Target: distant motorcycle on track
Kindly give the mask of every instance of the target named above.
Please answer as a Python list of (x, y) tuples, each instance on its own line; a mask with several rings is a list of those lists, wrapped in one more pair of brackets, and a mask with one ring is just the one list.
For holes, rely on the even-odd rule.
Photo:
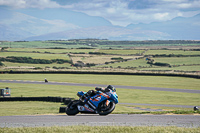
[[(97, 114), (102, 115), (107, 115), (111, 113), (115, 108), (115, 106), (118, 102), (118, 96), (114, 87), (110, 88), (107, 87), (105, 92), (100, 91), (96, 91), (96, 94), (93, 96), (89, 97), (85, 97), (85, 99), (73, 100), (75, 101), (70, 102), (66, 108), (66, 114), (69, 115), (75, 115), (79, 113)], [(82, 91), (81, 91), (77, 93), (80, 95), (82, 96), (87, 93)]]

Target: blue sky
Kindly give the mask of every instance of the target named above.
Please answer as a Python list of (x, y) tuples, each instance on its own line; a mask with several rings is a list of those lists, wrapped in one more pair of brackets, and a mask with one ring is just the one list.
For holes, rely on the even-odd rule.
[(195, 15), (200, 13), (200, 0), (0, 0), (0, 7), (4, 6), (5, 7), (15, 10), (23, 9), (24, 10), (32, 8), (44, 9), (47, 8), (62, 8), (68, 10), (80, 12), (87, 14), (91, 16), (99, 16), (104, 18), (112, 23), (113, 25), (126, 26), (129, 24), (146, 23), (164, 21), (170, 20), (174, 18), (179, 16), (186, 17), (191, 17)]

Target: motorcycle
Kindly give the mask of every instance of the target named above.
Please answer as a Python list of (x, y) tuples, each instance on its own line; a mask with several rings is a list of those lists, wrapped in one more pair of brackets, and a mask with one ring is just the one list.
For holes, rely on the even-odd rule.
[[(101, 91), (97, 91), (97, 94), (93, 96), (89, 97), (86, 97), (83, 102), (81, 99), (81, 97), (79, 100), (75, 100), (70, 103), (69, 104), (66, 109), (66, 114), (69, 115), (75, 115), (79, 113), (86, 113), (93, 114), (106, 115), (110, 114), (115, 108), (115, 104), (119, 103), (118, 102), (118, 96), (116, 92), (112, 90), (108, 90), (110, 91), (104, 93)], [(78, 94), (83, 96), (86, 93), (82, 91), (77, 93), (80, 93)]]

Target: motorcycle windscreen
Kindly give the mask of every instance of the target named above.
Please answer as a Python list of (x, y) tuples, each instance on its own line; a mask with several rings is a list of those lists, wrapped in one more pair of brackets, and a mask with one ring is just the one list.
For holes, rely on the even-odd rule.
[(110, 96), (111, 100), (112, 98), (117, 105), (118, 102), (118, 95), (115, 93), (111, 93), (113, 94)]
[(104, 93), (99, 93), (101, 94), (98, 94), (90, 98), (89, 101), (96, 107), (98, 107), (99, 103), (100, 103), (105, 100), (109, 99), (110, 97)]

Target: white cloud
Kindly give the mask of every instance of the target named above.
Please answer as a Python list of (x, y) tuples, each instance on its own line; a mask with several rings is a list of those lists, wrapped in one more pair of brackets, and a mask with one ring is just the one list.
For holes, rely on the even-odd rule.
[(116, 25), (125, 26), (131, 23), (148, 23), (156, 21), (164, 21), (172, 19), (177, 16), (190, 17), (199, 13), (200, 13), (200, 0), (75, 0), (77, 1), (71, 0), (67, 0), (66, 2), (62, 1), (62, 3), (67, 3), (61, 5), (57, 4), (62, 0), (0, 0), (0, 5), (5, 5), (17, 8), (41, 8), (39, 9), (48, 8), (66, 8), (66, 9), (85, 13), (92, 16), (99, 16), (104, 18), (111, 22), (112, 24)]
[(154, 18), (157, 20), (162, 20), (168, 18), (169, 18), (169, 13), (165, 12), (167, 13), (156, 13), (154, 14)]
[(22, 0), (0, 0), (0, 5), (11, 6), (11, 7), (20, 8), (24, 8), (26, 4), (26, 1)]
[[(75, 3), (73, 3), (70, 8), (68, 4), (66, 8), (76, 11), (83, 12), (89, 15), (94, 16), (99, 16), (103, 17), (111, 22), (112, 24), (117, 25), (125, 26), (131, 23), (138, 23), (142, 22), (145, 23), (149, 23), (155, 21), (164, 21), (172, 19), (175, 17), (179, 16), (183, 16), (184, 17), (187, 13), (187, 17), (193, 16), (194, 15), (198, 13), (200, 13), (200, 4), (200, 0), (192, 0), (194, 1), (188, 0), (159, 0), (161, 1), (155, 0), (148, 0), (148, 2), (150, 6), (145, 7), (147, 0), (94, 0), (86, 1), (88, 0), (83, 0), (83, 2)], [(144, 6), (144, 8), (139, 7), (137, 8), (130, 8), (129, 5), (130, 2), (137, 2), (135, 6), (137, 6), (137, 4)], [(193, 7), (198, 8), (199, 8), (194, 11)]]
[(15, 8), (41, 8), (39, 9), (48, 8), (56, 8), (61, 7), (60, 5), (53, 1), (49, 0), (0, 0), (0, 5), (9, 6)]
[(169, 2), (175, 2), (176, 3), (187, 2), (189, 0), (162, 0), (160, 1)]

